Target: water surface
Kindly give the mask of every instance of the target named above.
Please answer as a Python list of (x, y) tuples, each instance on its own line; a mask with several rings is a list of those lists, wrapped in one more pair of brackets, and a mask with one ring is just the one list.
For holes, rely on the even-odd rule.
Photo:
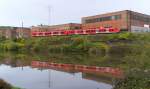
[[(1, 54), (0, 52), (0, 79), (2, 79), (14, 86), (16, 86), (25, 89), (112, 89), (114, 77), (110, 76), (100, 75), (102, 74), (91, 73), (80, 71), (76, 72), (78, 71), (69, 70), (69, 71), (62, 69), (43, 68), (37, 67), (38, 68), (33, 68), (32, 63), (32, 61), (38, 60), (43, 61), (49, 61), (47, 62), (53, 61), (56, 63), (71, 63), (79, 65), (91, 65), (96, 66), (94, 65), (99, 65), (106, 66), (103, 64), (98, 64), (100, 63), (96, 62), (102, 60), (103, 56), (99, 56), (79, 55), (75, 54), (75, 55), (70, 54), (66, 55), (62, 54), (47, 54), (45, 53), (41, 55), (37, 54), (31, 55), (33, 54), (24, 54), (16, 53), (18, 54), (7, 53)], [(106, 64), (110, 65), (108, 63), (104, 63)]]
[(89, 80), (83, 77), (83, 73), (79, 72), (80, 73), (71, 73), (60, 71), (55, 70), (51, 69), (45, 69), (31, 68), (30, 66), (24, 67), (12, 67), (8, 65), (2, 64), (0, 66), (0, 78), (1, 78), (13, 85), (19, 87), (26, 89), (111, 89), (112, 87), (111, 85), (103, 82), (98, 82), (93, 80)]

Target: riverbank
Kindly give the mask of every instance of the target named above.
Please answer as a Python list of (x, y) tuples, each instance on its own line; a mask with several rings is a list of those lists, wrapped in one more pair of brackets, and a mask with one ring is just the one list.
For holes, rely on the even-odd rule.
[(132, 39), (130, 38), (131, 34), (129, 33), (126, 33), (122, 34), (118, 34), (100, 35), (82, 35), (64, 36), (58, 36), (46, 37), (40, 38), (42, 37), (37, 38), (25, 39), (10, 39), (0, 38), (1, 43), (0, 44), (0, 50), (5, 51), (38, 51), (42, 51), (59, 52), (89, 52), (94, 51), (103, 50), (103, 51), (108, 49), (109, 44), (114, 41), (123, 41)]
[(16, 87), (15, 87), (5, 82), (4, 80), (0, 79), (0, 89), (21, 89)]
[[(137, 68), (146, 69), (150, 68), (150, 64), (149, 60), (150, 56), (150, 40), (149, 33), (141, 34), (124, 33), (120, 33), (120, 34), (99, 35), (81, 36), (78, 35), (74, 36), (65, 36), (40, 38), (24, 39), (6, 39), (2, 38), (0, 39), (1, 43), (0, 44), (0, 48), (1, 52), (16, 52), (23, 53), (21, 52), (34, 53), (61, 53), (70, 54), (72, 53), (92, 55), (97, 56), (95, 55), (103, 57), (100, 59), (102, 60), (97, 60), (97, 61), (96, 65), (101, 66), (99, 63), (103, 62), (104, 66), (120, 67), (124, 69)], [(94, 64), (95, 63), (91, 64), (94, 65)]]

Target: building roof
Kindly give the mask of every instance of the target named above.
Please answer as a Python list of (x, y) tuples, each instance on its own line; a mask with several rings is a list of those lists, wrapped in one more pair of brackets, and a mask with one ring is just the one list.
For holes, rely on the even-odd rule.
[(130, 10), (121, 10), (123, 11), (118, 11), (105, 13), (96, 15), (88, 16), (82, 18), (82, 19), (93, 18), (99, 16), (103, 16), (107, 15), (120, 13), (125, 12), (129, 12), (139, 14), (143, 15), (148, 16), (150, 17), (150, 15), (145, 14), (138, 12)]

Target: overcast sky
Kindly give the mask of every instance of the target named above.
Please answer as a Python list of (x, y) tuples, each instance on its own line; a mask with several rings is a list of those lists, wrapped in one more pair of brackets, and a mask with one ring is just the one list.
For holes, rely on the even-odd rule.
[[(81, 21), (81, 17), (89, 16), (94, 15), (110, 12), (124, 10), (131, 10), (136, 11), (150, 15), (150, 0), (0, 0), (0, 25), (15, 26), (21, 26), (21, 20), (23, 20), (24, 24), (24, 26), (29, 26), (41, 24), (58, 24), (71, 23), (69, 22), (76, 23), (80, 23)], [(47, 9), (51, 6), (51, 10)], [(49, 10), (51, 13), (51, 15), (49, 15)]]

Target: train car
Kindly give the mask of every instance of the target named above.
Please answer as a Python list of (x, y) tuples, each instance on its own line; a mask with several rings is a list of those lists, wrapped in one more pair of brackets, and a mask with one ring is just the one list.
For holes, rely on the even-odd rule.
[(97, 29), (90, 29), (86, 30), (86, 33), (89, 35), (97, 34)]
[(65, 35), (74, 35), (75, 34), (75, 30), (68, 30), (64, 31), (65, 33)]
[(45, 36), (51, 36), (52, 32), (45, 32)]
[(116, 33), (120, 32), (120, 29), (116, 28), (111, 28), (113, 27), (109, 28), (104, 28), (100, 27), (102, 28), (97, 28), (87, 29), (73, 30), (58, 30), (43, 32), (32, 32), (31, 36), (32, 34), (32, 37), (41, 37), (56, 36), (64, 36), (67, 35), (65, 36), (70, 35), (88, 35), (103, 34), (109, 34)]

